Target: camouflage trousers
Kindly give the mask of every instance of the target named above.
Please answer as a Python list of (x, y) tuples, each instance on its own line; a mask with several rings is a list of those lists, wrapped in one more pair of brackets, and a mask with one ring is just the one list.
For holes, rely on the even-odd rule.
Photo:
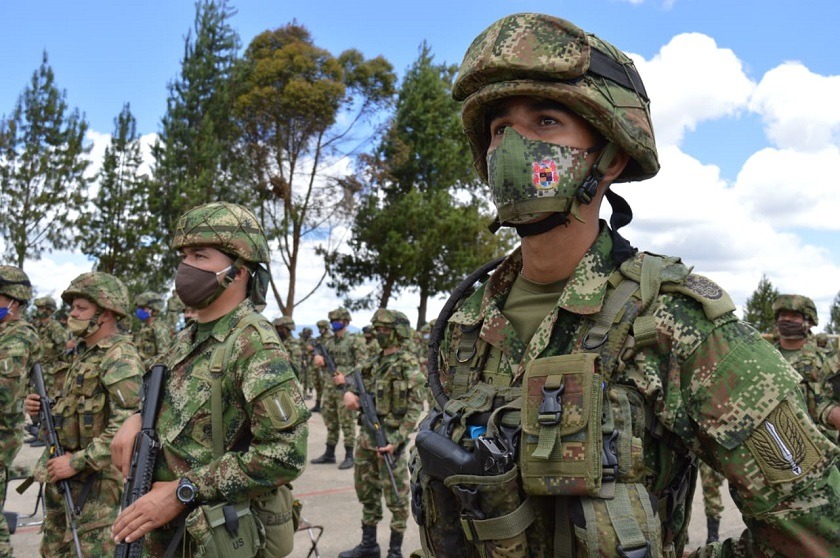
[[(80, 517), (75, 519), (83, 556), (108, 556), (113, 555), (115, 544), (111, 536), (111, 528), (120, 510), (122, 485), (113, 479), (107, 478), (99, 478), (93, 482)], [(47, 483), (45, 487), (44, 503), (45, 507), (45, 518), (41, 529), (42, 539), (40, 548), (41, 556), (47, 558), (65, 558), (75, 556), (75, 549), (65, 510), (64, 498), (54, 483)], [(70, 479), (71, 491), (74, 502), (78, 502), (84, 483), (75, 479)]]
[(409, 509), (409, 479), (406, 452), (404, 448), (399, 456), (392, 460), (394, 477), (399, 491), (395, 496), (384, 459), (380, 458), (369, 435), (362, 433), (354, 451), (354, 478), (356, 494), (363, 507), (362, 525), (377, 525), (383, 518), (382, 502), (383, 496), (392, 516), (390, 530), (398, 532), (405, 532)]
[[(11, 436), (6, 439), (11, 444), (0, 453), (0, 510), (4, 509), (8, 486), (10, 468), (21, 447), (22, 436)], [(9, 527), (4, 516), (0, 513), (0, 558), (12, 557), (12, 547), (10, 541), (10, 534)]]
[(721, 488), (724, 478), (710, 467), (701, 461), (699, 468), (706, 517), (720, 519), (724, 508), (721, 495)]
[(326, 444), (331, 445), (338, 445), (339, 431), (343, 432), (345, 448), (355, 446), (357, 412), (346, 409), (343, 399), (343, 391), (335, 387), (331, 377), (323, 376), (324, 385), (321, 406), (321, 414), (327, 429)]

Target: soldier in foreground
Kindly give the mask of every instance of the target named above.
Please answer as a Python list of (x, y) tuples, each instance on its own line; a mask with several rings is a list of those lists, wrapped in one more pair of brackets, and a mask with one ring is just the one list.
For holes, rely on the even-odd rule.
[[(725, 475), (748, 528), (742, 536), (698, 549), (696, 556), (835, 556), (840, 545), (840, 475), (834, 465), (840, 451), (818, 432), (798, 392), (799, 375), (752, 328), (737, 319), (733, 302), (719, 286), (691, 271), (676, 258), (638, 252), (618, 232), (632, 217), (628, 203), (612, 190), (612, 183), (648, 179), (660, 170), (646, 93), (632, 61), (614, 46), (564, 20), (540, 14), (516, 14), (490, 25), (469, 47), (453, 87), (480, 176), (489, 184), (498, 214), (495, 226), (515, 227), (522, 244), (499, 265), (485, 283), (470, 291), (481, 271), (457, 288), (441, 313), (432, 342), (440, 357), (429, 362), (429, 379), (438, 407), (421, 425), (412, 462), (412, 504), (426, 556), (682, 556), (696, 479), (695, 456)], [(613, 208), (609, 225), (598, 218), (604, 197)]]
[[(375, 409), (388, 445), (378, 449), (373, 433), (363, 425), (356, 443), (354, 477), (356, 494), (363, 507), (361, 543), (352, 549), (339, 554), (339, 558), (380, 558), (380, 548), (376, 540), (377, 525), (382, 519), (382, 497), (392, 514), (390, 539), (387, 558), (402, 558), (402, 543), (409, 511), (409, 497), (406, 449), (410, 434), (414, 431), (423, 408), (423, 387), (425, 380), (420, 371), (418, 362), (406, 345), (411, 334), (409, 319), (401, 312), (378, 308), (372, 319), (372, 325), (380, 350), (361, 367), (361, 377), (367, 393), (374, 395)], [(359, 387), (349, 382), (343, 401), (349, 411), (360, 410)], [(389, 453), (393, 464), (393, 474), (398, 491), (395, 495), (382, 453)]]
[[(176, 289), (185, 306), (195, 308), (195, 321), (180, 333), (163, 362), (171, 369), (165, 383), (155, 430), (163, 445), (157, 458), (151, 490), (120, 513), (112, 532), (116, 541), (132, 542), (144, 536), (144, 555), (162, 556), (170, 543), (176, 545), (176, 556), (256, 556), (259, 548), (265, 545), (264, 556), (285, 556), (293, 549), (292, 496), (287, 484), (299, 476), (305, 466), (308, 416), (288, 355), (269, 322), (253, 308), (263, 302), (268, 282), (267, 270), (260, 264), (269, 262), (269, 248), (259, 223), (248, 209), (229, 203), (212, 203), (188, 210), (178, 221), (171, 247), (182, 255), (176, 278)], [(135, 434), (140, 430), (140, 415), (133, 416), (111, 444), (114, 461), (128, 474)]]
[[(64, 500), (58, 488), (59, 481), (68, 479), (75, 505), (82, 512), (76, 520), (82, 550), (85, 556), (104, 556), (113, 552), (114, 544), (110, 536), (110, 527), (116, 518), (121, 500), (122, 484), (119, 471), (112, 463), (109, 447), (115, 434), (125, 420), (139, 409), (143, 369), (140, 359), (129, 337), (118, 332), (117, 322), (129, 314), (129, 291), (119, 279), (104, 272), (89, 272), (76, 277), (60, 297), (71, 307), (67, 325), (71, 334), (78, 338), (77, 355), (67, 374), (62, 389), (52, 408), (59, 440), (66, 453), (59, 457), (50, 458), (46, 451), (36, 467), (35, 478), (48, 480), (44, 495), (45, 513), (40, 551), (43, 557), (65, 558), (75, 554), (69, 532)], [(33, 417), (38, 417), (41, 397), (31, 392), (25, 400), (26, 412)]]
[[(32, 296), (32, 288), (28, 277), (20, 268), (4, 265), (0, 267), (0, 511), (5, 504), (9, 470), (22, 445), (24, 418), (21, 402), (26, 389), (30, 367), (41, 358), (41, 346), (36, 329), (23, 318), (25, 308)], [(4, 515), (0, 514), (0, 558), (12, 557), (9, 527)]]
[(356, 433), (356, 425), (355, 416), (346, 409), (343, 400), (344, 387), (346, 383), (346, 376), (363, 363), (367, 357), (367, 347), (362, 338), (348, 333), (347, 327), (351, 321), (350, 312), (345, 308), (338, 308), (328, 313), (329, 323), (333, 334), (322, 343), (324, 348), (335, 364), (335, 374), (329, 371), (324, 355), (314, 354), (313, 366), (321, 370), (323, 382), (321, 413), (328, 431), (327, 436), (325, 453), (310, 462), (314, 464), (328, 464), (336, 462), (335, 449), (342, 432), (344, 436), (345, 458), (339, 465), (340, 470), (353, 468), (353, 456)]
[(146, 370), (150, 369), (167, 351), (172, 337), (172, 331), (165, 320), (163, 296), (153, 292), (145, 292), (138, 295), (135, 300), (135, 315), (141, 321), (141, 326), (134, 336), (134, 342)]
[(801, 295), (781, 294), (774, 302), (773, 307), (779, 338), (774, 344), (786, 359), (801, 376), (800, 387), (810, 414), (824, 435), (834, 443), (838, 443), (838, 430), (840, 430), (840, 368), (838, 368), (837, 355), (818, 346), (810, 330), (818, 324), (816, 307), (812, 299)]

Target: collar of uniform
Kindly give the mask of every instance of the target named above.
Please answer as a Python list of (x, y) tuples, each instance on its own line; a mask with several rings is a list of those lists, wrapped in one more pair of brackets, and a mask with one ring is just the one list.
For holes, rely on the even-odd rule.
[(123, 334), (118, 333), (103, 338), (97, 341), (94, 345), (87, 347), (87, 351), (96, 348), (100, 348), (107, 349), (113, 346), (116, 342), (127, 340), (127, 336)]
[(211, 331), (210, 336), (220, 342), (224, 341), (227, 337), (235, 328), (241, 319), (255, 310), (254, 306), (249, 299), (245, 299), (230, 312), (216, 321)]
[(606, 294), (608, 281), (610, 276), (616, 267), (612, 257), (613, 241), (606, 223), (602, 220), (599, 234), (592, 245), (575, 268), (558, 300), (558, 307), (572, 313), (582, 315), (591, 315), (600, 311)]

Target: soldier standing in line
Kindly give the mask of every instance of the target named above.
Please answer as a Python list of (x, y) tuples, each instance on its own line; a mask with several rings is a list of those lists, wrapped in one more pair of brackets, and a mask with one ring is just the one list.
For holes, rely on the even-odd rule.
[[(187, 306), (195, 309), (195, 322), (181, 331), (163, 362), (170, 368), (164, 386), (156, 427), (162, 446), (156, 461), (152, 489), (123, 511), (112, 528), (115, 540), (131, 542), (145, 535), (143, 555), (162, 556), (169, 542), (177, 544), (176, 556), (220, 556), (225, 542), (228, 555), (279, 557), (291, 552), (293, 539), (291, 482), (302, 473), (306, 460), (308, 414), (287, 353), (268, 320), (254, 309), (264, 301), (270, 275), (262, 264), (269, 263), (269, 248), (261, 227), (253, 213), (240, 205), (220, 202), (195, 207), (179, 217), (171, 246), (182, 256), (175, 282), (178, 294)], [(129, 420), (111, 445), (115, 462), (128, 474), (134, 437), (141, 427), (138, 415)], [(224, 520), (218, 525), (210, 519), (217, 512)], [(262, 543), (266, 548), (257, 554)]]
[(166, 303), (166, 322), (173, 338), (178, 331), (181, 325), (182, 316), (186, 319), (185, 313), (186, 307), (173, 288), (173, 290)]
[(141, 326), (134, 336), (134, 342), (146, 370), (150, 369), (168, 350), (173, 334), (165, 319), (163, 296), (153, 292), (144, 292), (136, 296), (135, 303), (135, 315), (141, 322)]
[(724, 479), (723, 475), (717, 472), (702, 461), (699, 466), (699, 473), (702, 491), (704, 506), (704, 510), (707, 522), (707, 535), (706, 544), (719, 541), (719, 531), (720, 523), (724, 507), (721, 494), (721, 489)]
[[(4, 507), (10, 468), (23, 443), (24, 416), (21, 402), (27, 386), (30, 367), (41, 359), (42, 349), (37, 330), (24, 319), (24, 310), (32, 296), (32, 288), (28, 276), (19, 268), (3, 264), (0, 268), (0, 441), (0, 510)], [(0, 558), (12, 557), (9, 527), (4, 516), (0, 513)]]
[(303, 393), (305, 393), (305, 378), (304, 373), (300, 366), (302, 356), (303, 348), (299, 339), (295, 338), (292, 333), (295, 328), (295, 321), (290, 317), (286, 316), (282, 316), (273, 320), (273, 326), (284, 346), (289, 354), (290, 359), (296, 372), (296, 376), (298, 380), (302, 385)]
[(326, 379), (328, 373), (325, 368), (320, 368), (314, 365), (314, 343), (320, 343), (323, 347), (325, 342), (334, 335), (327, 320), (320, 320), (315, 324), (319, 332), (319, 336), (314, 342), (307, 345), (307, 349), (308, 353), (311, 357), (309, 361), (310, 369), (313, 375), (313, 382), (316, 393), (316, 404), (309, 410), (313, 413), (321, 413), (321, 404), (323, 399), (324, 385), (332, 385), (332, 378)]
[[(35, 478), (48, 480), (44, 496), (45, 514), (40, 552), (43, 557), (65, 558), (74, 554), (67, 521), (64, 500), (57, 483), (68, 479), (76, 509), (82, 509), (77, 522), (82, 551), (87, 556), (103, 556), (114, 552), (114, 543), (110, 535), (110, 528), (119, 510), (123, 485), (119, 471), (112, 463), (109, 447), (115, 434), (125, 420), (139, 409), (143, 369), (139, 356), (129, 337), (118, 333), (117, 322), (129, 314), (129, 293), (124, 284), (114, 276), (100, 272), (89, 272), (76, 277), (60, 297), (71, 307), (68, 322), (69, 331), (78, 339), (77, 355), (68, 371), (61, 392), (52, 408), (59, 440), (66, 453), (59, 457), (51, 457), (45, 452), (36, 468)], [(26, 412), (33, 417), (37, 417), (41, 401), (37, 394), (30, 393), (25, 400)]]
[[(832, 556), (840, 546), (840, 450), (819, 434), (798, 391), (799, 375), (754, 329), (737, 318), (732, 300), (716, 283), (694, 273), (677, 258), (638, 252), (618, 231), (633, 218), (628, 203), (613, 190), (613, 183), (652, 178), (659, 168), (647, 94), (632, 60), (611, 44), (558, 17), (529, 13), (506, 16), (481, 33), (468, 49), (452, 89), (455, 100), (463, 101), (461, 117), (479, 175), (488, 183), (498, 215), (493, 227), (513, 226), (521, 237), (520, 246), (503, 261), (489, 263), (458, 286), (443, 309), (432, 342), (440, 357), (429, 361), (429, 380), (437, 405), (416, 435), (412, 477), (412, 503), (426, 556), (506, 556), (567, 557), (596, 556), (681, 557), (686, 543), (691, 500), (696, 483), (695, 456), (725, 476), (748, 527), (741, 537), (701, 547), (693, 556)], [(610, 223), (598, 219), (605, 197), (613, 208)], [(479, 287), (474, 284), (496, 265), (494, 273)]]
[[(361, 373), (366, 393), (373, 395), (377, 414), (388, 445), (378, 449), (373, 433), (363, 426), (356, 443), (354, 477), (356, 494), (363, 507), (361, 543), (352, 549), (339, 554), (339, 558), (380, 558), (380, 549), (376, 539), (377, 524), (382, 520), (382, 497), (392, 514), (390, 539), (387, 558), (402, 558), (402, 543), (409, 511), (409, 495), (406, 447), (410, 436), (414, 431), (423, 408), (422, 387), (425, 383), (416, 358), (407, 346), (411, 333), (409, 320), (402, 312), (378, 308), (372, 319), (372, 325), (380, 350), (362, 366)], [(348, 410), (355, 411), (360, 410), (359, 389), (351, 381), (344, 396), (344, 402)], [(390, 454), (393, 465), (393, 475), (399, 491), (394, 493), (382, 453)]]
[(312, 351), (311, 345), (312, 329), (308, 327), (304, 327), (301, 332), (299, 339), (301, 349), (301, 353), (299, 363), (301, 374), (305, 379), (304, 399), (311, 399), (315, 384), (315, 375), (311, 367)]
[(334, 361), (336, 369), (334, 376), (329, 373), (324, 356), (316, 353), (313, 359), (313, 365), (321, 370), (324, 384), (322, 395), (323, 405), (321, 413), (327, 428), (326, 450), (324, 454), (312, 460), (312, 464), (327, 464), (336, 462), (335, 451), (340, 432), (344, 434), (345, 457), (338, 468), (342, 470), (352, 468), (354, 463), (353, 456), (356, 433), (356, 418), (343, 404), (343, 394), (346, 381), (345, 376), (361, 365), (367, 357), (367, 347), (362, 338), (348, 334), (347, 328), (352, 318), (347, 308), (339, 308), (329, 312), (328, 317), (333, 336), (327, 338), (323, 345), (325, 349)]
[(54, 318), (57, 308), (55, 300), (50, 297), (38, 297), (33, 302), (36, 310), (33, 316), (35, 318), (34, 325), (38, 332), (43, 350), (42, 366), (44, 372), (45, 382), (48, 393), (55, 395), (59, 392), (63, 385), (64, 375), (68, 366), (69, 366), (66, 347), (69, 336), (68, 330)]
[(840, 428), (840, 374), (835, 353), (819, 348), (810, 330), (818, 324), (817, 312), (813, 300), (806, 296), (781, 293), (774, 302), (773, 307), (779, 338), (774, 345), (801, 376), (800, 386), (810, 414), (822, 433), (836, 445)]

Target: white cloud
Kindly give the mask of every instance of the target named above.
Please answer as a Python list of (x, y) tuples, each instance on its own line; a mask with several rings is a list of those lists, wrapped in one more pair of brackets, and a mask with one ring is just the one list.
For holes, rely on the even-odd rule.
[(744, 109), (755, 84), (745, 75), (742, 64), (732, 50), (718, 47), (714, 39), (699, 33), (684, 33), (676, 36), (649, 61), (635, 55), (631, 55), (643, 79), (649, 96), (652, 100), (651, 107), (658, 145), (679, 145), (686, 132), (693, 131), (698, 123), (727, 116), (735, 116)]
[(813, 73), (799, 62), (787, 62), (767, 72), (760, 81), (749, 103), (749, 109), (760, 114), (766, 126), (766, 134), (778, 147), (814, 151), (821, 150), (828, 144), (840, 145), (840, 76), (824, 76)]

